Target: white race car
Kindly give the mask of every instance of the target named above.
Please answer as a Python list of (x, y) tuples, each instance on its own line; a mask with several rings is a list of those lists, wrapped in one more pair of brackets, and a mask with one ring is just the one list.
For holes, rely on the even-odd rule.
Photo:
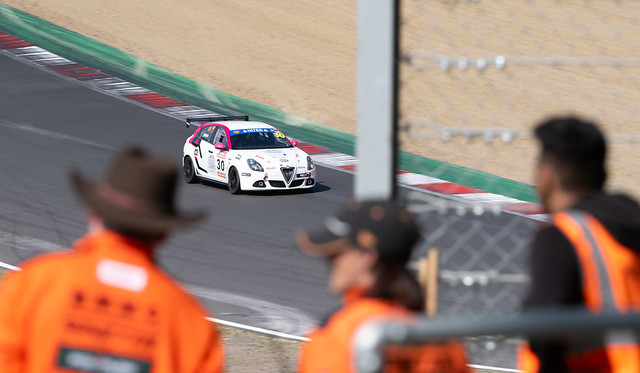
[(184, 142), (182, 163), (184, 179), (190, 184), (203, 179), (226, 184), (233, 195), (244, 191), (307, 189), (314, 188), (316, 177), (316, 169), (310, 156), (297, 147), (297, 140), (288, 139), (284, 134), (271, 125), (261, 122), (249, 121), (248, 116), (236, 116), (226, 117), (187, 118), (187, 128), (193, 123), (204, 123)]

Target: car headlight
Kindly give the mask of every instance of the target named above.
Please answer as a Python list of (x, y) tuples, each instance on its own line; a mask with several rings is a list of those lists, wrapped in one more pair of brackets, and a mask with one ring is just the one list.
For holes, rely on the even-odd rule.
[(254, 159), (250, 158), (246, 160), (249, 167), (251, 170), (260, 172), (264, 171), (263, 167)]
[(307, 156), (307, 169), (310, 170), (314, 169), (314, 167), (315, 167), (313, 162), (310, 156)]

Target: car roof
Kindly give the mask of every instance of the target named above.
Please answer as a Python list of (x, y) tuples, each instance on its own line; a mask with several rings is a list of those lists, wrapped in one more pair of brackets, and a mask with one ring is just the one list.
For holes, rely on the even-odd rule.
[(276, 128), (264, 122), (250, 121), (223, 121), (221, 122), (211, 122), (216, 124), (226, 126), (230, 130), (246, 129), (255, 128)]

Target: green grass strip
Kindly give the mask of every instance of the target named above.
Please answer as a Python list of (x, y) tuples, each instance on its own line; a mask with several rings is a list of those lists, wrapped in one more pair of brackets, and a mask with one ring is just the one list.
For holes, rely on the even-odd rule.
[[(227, 115), (248, 114), (254, 120), (263, 121), (274, 125), (292, 137), (339, 152), (355, 156), (355, 136), (318, 123), (312, 122), (258, 103), (237, 97), (195, 81), (170, 72), (110, 46), (53, 24), (47, 21), (0, 3), (0, 29), (51, 52), (78, 63), (101, 71), (172, 98), (219, 113)], [(534, 189), (529, 185), (479, 171), (466, 168), (400, 151), (399, 156), (399, 168), (409, 171), (443, 179), (448, 181), (530, 202), (536, 202)]]
[(481, 171), (451, 164), (419, 156), (406, 152), (400, 151), (398, 159), (398, 168), (403, 170), (426, 175), (449, 181), (458, 184), (497, 194), (517, 199), (523, 201), (538, 203), (535, 188), (531, 185), (500, 177)]

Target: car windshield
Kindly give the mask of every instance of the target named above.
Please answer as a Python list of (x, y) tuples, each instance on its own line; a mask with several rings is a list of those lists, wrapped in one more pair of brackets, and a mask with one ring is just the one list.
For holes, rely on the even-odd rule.
[(294, 147), (285, 136), (278, 130), (271, 128), (252, 128), (250, 129), (231, 130), (230, 133), (231, 145), (233, 149), (261, 149), (284, 148)]

